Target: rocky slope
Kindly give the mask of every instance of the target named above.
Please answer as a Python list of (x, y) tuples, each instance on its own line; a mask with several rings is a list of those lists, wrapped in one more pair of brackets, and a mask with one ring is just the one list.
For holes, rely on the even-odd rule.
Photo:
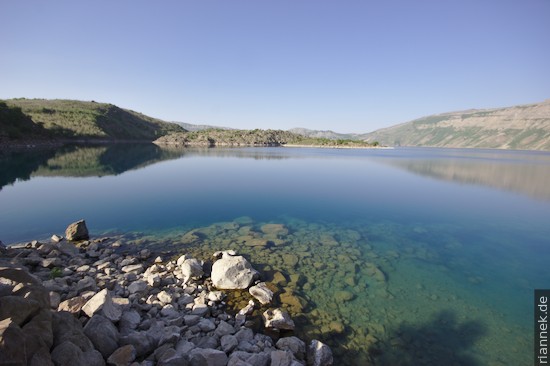
[(493, 109), (471, 110), (433, 115), (402, 124), (382, 129), (363, 135), (362, 139), (366, 141), (378, 141), (382, 144), (393, 146), (422, 146), (468, 148), (486, 148), (536, 150), (550, 150), (550, 100), (540, 103)]
[(68, 100), (17, 99), (0, 101), (0, 141), (59, 140), (119, 141), (124, 140), (152, 141), (169, 133), (186, 132), (181, 126), (163, 121), (129, 110), (123, 109), (111, 104)]
[[(85, 222), (81, 220), (68, 226), (65, 235), (69, 242), (54, 234), (50, 242), (34, 242), (6, 248), (0, 243), (0, 347), (1, 363), (17, 365), (145, 365), (222, 366), (229, 365), (330, 366), (333, 361), (331, 349), (315, 339), (308, 344), (289, 333), (296, 326), (287, 312), (271, 304), (273, 294), (268, 285), (258, 280), (261, 275), (245, 258), (231, 251), (213, 254), (219, 258), (211, 266), (188, 255), (182, 255), (176, 260), (154, 256), (149, 249), (137, 250), (119, 240), (106, 238), (90, 240)], [(250, 289), (250, 303), (233, 317), (224, 311), (227, 291)], [(272, 337), (252, 331), (250, 315), (259, 304), (266, 309), (262, 314), (265, 328), (271, 332)]]

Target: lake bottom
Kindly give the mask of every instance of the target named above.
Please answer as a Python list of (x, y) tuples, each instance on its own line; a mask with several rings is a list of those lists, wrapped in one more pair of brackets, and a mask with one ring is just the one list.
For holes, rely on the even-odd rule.
[[(501, 238), (473, 231), (465, 233), (461, 226), (393, 222), (369, 220), (343, 223), (315, 222), (286, 217), (267, 222), (256, 221), (249, 217), (240, 217), (230, 221), (219, 222), (196, 228), (183, 227), (167, 230), (122, 234), (122, 240), (140, 247), (147, 247), (172, 254), (189, 253), (200, 259), (211, 262), (214, 251), (233, 249), (248, 258), (275, 293), (274, 306), (280, 306), (288, 310), (297, 325), (297, 335), (306, 339), (319, 339), (331, 345), (337, 365), (531, 365), (533, 347), (531, 321), (533, 280), (536, 270), (525, 270), (517, 253), (520, 246), (503, 231)], [(230, 312), (245, 306), (251, 296), (245, 291), (228, 291)], [(254, 318), (261, 328), (260, 315), (266, 308), (255, 309)]]

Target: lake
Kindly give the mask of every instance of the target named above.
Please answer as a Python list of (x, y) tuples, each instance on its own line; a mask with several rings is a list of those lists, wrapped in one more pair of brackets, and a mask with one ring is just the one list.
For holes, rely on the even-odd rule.
[[(0, 155), (0, 238), (5, 244), (47, 238), (54, 234), (62, 234), (68, 223), (84, 218), (92, 234), (116, 236), (136, 245), (180, 253), (186, 251), (206, 260), (219, 249), (234, 249), (248, 257), (266, 280), (279, 287), (277, 301), (287, 308), (299, 325), (298, 335), (308, 338), (317, 337), (332, 346), (338, 364), (361, 365), (530, 365), (533, 361), (533, 288), (550, 288), (550, 153), (513, 151), (408, 148), (385, 149), (320, 149), (298, 148), (166, 149), (150, 144), (139, 145), (121, 144), (6, 153)], [(236, 308), (248, 299), (236, 292), (229, 303)]]

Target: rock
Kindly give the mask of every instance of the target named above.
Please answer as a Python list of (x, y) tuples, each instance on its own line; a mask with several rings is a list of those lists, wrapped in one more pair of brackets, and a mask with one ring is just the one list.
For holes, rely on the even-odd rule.
[(219, 302), (223, 300), (225, 296), (225, 293), (221, 291), (211, 291), (210, 293), (209, 291), (208, 297), (207, 295), (208, 300), (215, 302)]
[(86, 291), (97, 291), (97, 287), (95, 279), (89, 276), (87, 276), (77, 282), (76, 289), (77, 293), (82, 293)]
[(335, 300), (338, 302), (346, 302), (352, 300), (354, 297), (353, 293), (343, 290), (341, 291), (337, 291), (335, 294)]
[(87, 302), (86, 299), (81, 296), (76, 296), (61, 302), (57, 308), (57, 311), (67, 311), (72, 314), (78, 314), (82, 308)]
[(256, 285), (251, 287), (250, 286), (249, 292), (252, 296), (258, 300), (261, 304), (267, 304), (271, 302), (273, 297), (273, 293), (267, 286), (264, 282), (261, 282)]
[(258, 273), (244, 257), (240, 256), (231, 256), (224, 253), (222, 258), (218, 260), (213, 264), (212, 269), (211, 278), (214, 286), (219, 289), (245, 289), (249, 287), (252, 282), (258, 275)]
[(276, 342), (276, 347), (281, 350), (289, 351), (293, 354), (296, 359), (300, 360), (304, 360), (306, 355), (306, 344), (301, 340), (294, 336), (290, 336), (292, 337), (287, 337), (281, 338)]
[(120, 319), (119, 324), (119, 329), (121, 333), (125, 334), (137, 328), (141, 321), (140, 314), (135, 310), (127, 310), (129, 311), (124, 311)]
[(225, 352), (213, 349), (208, 349), (196, 348), (191, 351), (190, 356), (190, 364), (193, 366), (197, 365), (204, 366), (225, 366), (228, 362), (228, 358)]
[(262, 315), (264, 319), (264, 323), (266, 328), (271, 328), (289, 330), (294, 330), (295, 325), (289, 314), (285, 311), (279, 308), (274, 309), (269, 309), (265, 311)]
[(51, 240), (56, 243), (62, 242), (63, 238), (62, 236), (59, 236), (55, 234), (53, 236), (52, 234)]
[(133, 345), (137, 353), (137, 357), (142, 357), (147, 355), (154, 351), (158, 343), (158, 340), (156, 341), (149, 336), (147, 332), (143, 331), (141, 332), (134, 332), (126, 336), (121, 337), (119, 341), (120, 345)]
[(112, 353), (107, 360), (107, 365), (122, 366), (127, 366), (131, 364), (136, 358), (136, 348), (132, 345), (126, 345), (119, 348)]
[(271, 361), (270, 365), (273, 366), (291, 366), (293, 361), (292, 354), (291, 352), (282, 350), (273, 350), (275, 351), (271, 351)]
[(57, 309), (60, 304), (61, 300), (61, 297), (59, 293), (54, 291), (50, 291), (49, 293), (50, 299), (50, 305), (52, 309)]
[(173, 300), (172, 295), (171, 295), (167, 292), (163, 290), (164, 291), (159, 292), (157, 295), (158, 300), (165, 304), (170, 304), (172, 301)]
[(203, 270), (201, 262), (194, 258), (186, 258), (181, 264), (181, 269), (185, 284), (189, 279), (199, 278), (203, 276)]
[(27, 357), (24, 348), (25, 341), (23, 332), (19, 326), (9, 318), (7, 318), (0, 321), (0, 339), (3, 339), (0, 343), (0, 353), (2, 356), (2, 360), (9, 360), (14, 365), (27, 365)]
[(233, 351), (237, 346), (239, 343), (237, 339), (234, 335), (228, 334), (223, 336), (222, 336), (220, 340), (221, 344), (221, 347), (224, 352), (229, 353)]
[(66, 312), (54, 312), (52, 315), (52, 324), (54, 340), (54, 347), (55, 347), (66, 341), (70, 342), (76, 345), (84, 352), (90, 351), (94, 350), (94, 346), (88, 337), (84, 333), (80, 321), (71, 314)]
[(269, 236), (273, 236), (276, 237), (280, 236), (284, 236), (288, 234), (288, 229), (282, 224), (266, 224), (261, 227), (261, 231), (265, 234)]
[(88, 365), (93, 366), (104, 366), (105, 363), (101, 354), (95, 350), (84, 351), (76, 345), (68, 341), (64, 341), (52, 350), (51, 357), (56, 366)]
[(207, 304), (197, 304), (193, 306), (193, 309), (190, 314), (193, 315), (197, 315), (201, 317), (203, 317), (207, 314), (209, 313), (210, 309)]
[(61, 259), (59, 258), (46, 258), (41, 261), (41, 266), (45, 268), (48, 268), (61, 267), (63, 263)]
[(312, 340), (308, 348), (307, 355), (307, 366), (329, 366), (333, 364), (333, 358), (331, 349), (323, 343), (317, 340)]
[(132, 283), (128, 286), (128, 290), (130, 294), (141, 293), (146, 291), (147, 289), (147, 283), (143, 281), (139, 280)]
[(109, 319), (97, 314), (91, 318), (83, 329), (84, 333), (90, 340), (98, 351), (101, 353), (104, 358), (108, 357), (119, 347), (118, 342), (119, 334), (117, 329)]
[(234, 334), (235, 332), (235, 328), (231, 325), (225, 321), (221, 320), (216, 328), (215, 333), (217, 336), (221, 337), (225, 335)]
[(129, 273), (140, 274), (144, 272), (144, 268), (143, 264), (139, 263), (137, 264), (127, 265), (122, 267), (121, 270), (126, 273)]
[(82, 308), (82, 310), (88, 317), (92, 317), (95, 314), (101, 311), (101, 314), (111, 321), (115, 322), (119, 320), (122, 314), (121, 308), (113, 303), (110, 293), (107, 289), (103, 289), (92, 297)]
[(85, 220), (80, 220), (73, 223), (68, 226), (65, 232), (65, 236), (69, 241), (73, 241), (88, 240), (89, 236), (88, 230), (86, 226)]
[(56, 245), (56, 249), (63, 254), (67, 255), (71, 257), (78, 255), (80, 253), (80, 249), (72, 244), (62, 241)]
[(236, 326), (240, 326), (244, 324), (246, 320), (246, 316), (252, 314), (252, 313), (254, 309), (255, 305), (254, 301), (250, 300), (248, 304), (236, 314), (235, 318), (235, 322)]

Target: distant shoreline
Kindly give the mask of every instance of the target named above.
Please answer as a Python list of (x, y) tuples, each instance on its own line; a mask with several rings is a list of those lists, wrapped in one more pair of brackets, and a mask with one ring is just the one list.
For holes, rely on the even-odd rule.
[(340, 149), (394, 149), (394, 147), (380, 146), (349, 146), (341, 145), (343, 146), (333, 145), (313, 145), (291, 144), (283, 144), (279, 146), (282, 147), (286, 147), (307, 148), (319, 148)]

